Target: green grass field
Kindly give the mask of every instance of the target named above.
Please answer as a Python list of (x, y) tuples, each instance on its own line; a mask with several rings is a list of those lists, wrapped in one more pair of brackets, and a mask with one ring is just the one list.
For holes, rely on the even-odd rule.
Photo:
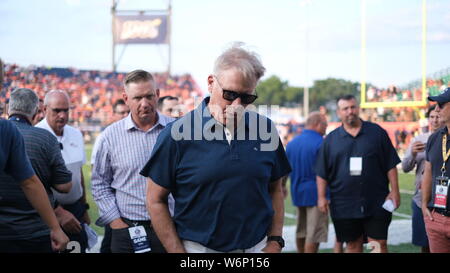
[[(104, 229), (95, 225), (95, 222), (99, 216), (98, 209), (93, 199), (91, 191), (91, 168), (90, 161), (92, 149), (92, 145), (88, 144), (86, 147), (87, 164), (83, 165), (83, 170), (87, 191), (87, 200), (90, 206), (89, 214), (92, 222), (91, 226), (99, 235), (103, 235)], [(290, 194), (285, 200), (285, 212), (286, 214), (284, 222), (285, 226), (297, 224), (295, 218), (296, 208), (292, 204)], [(414, 191), (414, 181), (415, 175), (410, 173), (406, 174), (399, 171), (399, 182), (401, 190)], [(395, 211), (402, 214), (411, 215), (411, 207), (410, 207), (412, 195), (407, 193), (401, 193), (401, 206)], [(419, 248), (414, 246), (411, 244), (402, 244), (397, 246), (389, 246), (389, 251), (395, 253), (414, 253), (419, 252)], [(404, 217), (394, 216), (392, 220), (405, 219)], [(321, 250), (321, 252), (330, 252), (333, 250)], [(287, 186), (289, 190), (289, 184)]]
[[(399, 170), (399, 186), (401, 191), (406, 191), (413, 192), (415, 188), (414, 179), (415, 181), (415, 175), (411, 173), (404, 173)], [(285, 201), (285, 211), (286, 215), (284, 221), (284, 226), (291, 225), (296, 225), (296, 219), (291, 217), (296, 214), (296, 207), (292, 203), (290, 195), (289, 194)], [(408, 193), (401, 193), (401, 206), (394, 212), (401, 214), (412, 215), (411, 204), (412, 194)], [(389, 245), (389, 252), (394, 253), (415, 253), (420, 252), (419, 248), (411, 244), (402, 244), (398, 245)], [(393, 215), (392, 220), (403, 220), (408, 218)], [(328, 253), (332, 252), (332, 249), (324, 249), (319, 251), (322, 253)], [(290, 191), (289, 184), (289, 179), (287, 186)], [(371, 252), (367, 250), (366, 252)]]

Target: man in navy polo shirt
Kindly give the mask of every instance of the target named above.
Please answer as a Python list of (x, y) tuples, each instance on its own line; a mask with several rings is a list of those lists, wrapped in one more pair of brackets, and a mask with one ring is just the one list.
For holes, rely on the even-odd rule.
[[(346, 252), (362, 252), (363, 240), (365, 234), (372, 246), (379, 246), (380, 252), (387, 252), (387, 235), (392, 216), (391, 212), (400, 205), (400, 197), (398, 183), (398, 175), (396, 166), (400, 160), (385, 130), (373, 123), (362, 121), (359, 117), (359, 107), (355, 97), (350, 94), (337, 99), (337, 113), (342, 121), (342, 125), (333, 131), (326, 137), (318, 154), (316, 167), (318, 190), (318, 206), (323, 212), (327, 212), (329, 204), (338, 242), (347, 242)], [(330, 202), (326, 198), (326, 188), (328, 184), (330, 191)], [(391, 203), (390, 211), (383, 208), (384, 202)]]
[[(282, 233), (284, 213), (284, 204), (281, 179), (289, 173), (291, 169), (275, 127), (269, 119), (244, 109), (257, 98), (254, 90), (265, 69), (256, 55), (236, 45), (223, 53), (216, 61), (213, 75), (208, 76), (208, 89), (211, 94), (198, 108), (166, 127), (159, 136), (151, 157), (141, 174), (149, 178), (147, 197), (147, 204), (155, 231), (168, 252), (198, 252), (203, 253), (226, 252), (280, 252), (284, 244)], [(173, 221), (170, 216), (167, 201), (170, 191), (175, 199), (175, 209)]]
[[(34, 91), (24, 88), (19, 88), (10, 93), (9, 118), (16, 126), (23, 137), (27, 155), (37, 176), (38, 176), (48, 194), (51, 203), (55, 208), (55, 200), (53, 196), (52, 190), (65, 193), (69, 191), (71, 187), (71, 173), (66, 169), (57, 140), (53, 135), (44, 129), (33, 127), (32, 122), (37, 112), (38, 104), (38, 98)], [(18, 184), (12, 176), (0, 172), (0, 193), (4, 196), (0, 200), (0, 243), (0, 252), (9, 252), (13, 251), (22, 252), (52, 252), (49, 230), (45, 225), (38, 214), (29, 203)]]
[(296, 237), (297, 251), (300, 253), (317, 253), (320, 242), (327, 242), (328, 232), (328, 214), (321, 212), (317, 206), (317, 192), (316, 175), (314, 168), (318, 151), (323, 141), (323, 135), (325, 135), (327, 126), (327, 118), (319, 112), (313, 112), (308, 117), (306, 121), (305, 128), (300, 135), (295, 137), (287, 146), (286, 153), (293, 170), (290, 176), (291, 180), (291, 195), (293, 204), (297, 207), (297, 226)]
[[(39, 179), (36, 175), (26, 154), (23, 137), (12, 122), (0, 119), (0, 171), (12, 176), (20, 185), (28, 200), (36, 210), (50, 229), (50, 236), (53, 249), (61, 251), (65, 249), (69, 240), (60, 227), (56, 218), (45, 190)], [(0, 87), (2, 86), (3, 80), (3, 63), (0, 58)], [(2, 197), (0, 192), (0, 199)]]
[(426, 158), (422, 183), (422, 209), (431, 253), (450, 253), (450, 202), (448, 196), (449, 179), (450, 175), (449, 166), (450, 143), (449, 139), (450, 117), (450, 88), (446, 88), (440, 95), (428, 97), (428, 100), (437, 102), (435, 110), (438, 112), (440, 120), (446, 125), (434, 133), (428, 138), (426, 149)]

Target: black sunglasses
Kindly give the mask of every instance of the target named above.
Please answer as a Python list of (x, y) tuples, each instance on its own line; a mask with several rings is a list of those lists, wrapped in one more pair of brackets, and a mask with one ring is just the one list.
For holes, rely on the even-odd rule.
[(227, 100), (232, 102), (233, 101), (240, 97), (243, 104), (250, 104), (254, 102), (258, 97), (257, 95), (242, 93), (234, 91), (228, 90), (223, 89), (217, 78), (218, 77), (215, 77), (217, 82), (219, 86), (222, 90), (223, 94), (223, 99)]

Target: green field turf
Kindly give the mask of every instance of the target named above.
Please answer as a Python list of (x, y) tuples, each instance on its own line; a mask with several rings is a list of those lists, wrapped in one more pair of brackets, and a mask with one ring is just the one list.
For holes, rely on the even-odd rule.
[[(91, 171), (90, 160), (92, 149), (92, 144), (87, 144), (86, 149), (87, 163), (83, 166), (83, 170), (87, 191), (87, 199), (90, 206), (89, 214), (92, 222), (91, 226), (99, 235), (103, 235), (104, 231), (103, 228), (96, 226), (95, 223), (99, 216), (98, 209), (92, 197), (91, 190)], [(290, 195), (285, 200), (285, 209), (286, 217), (285, 215), (284, 225), (295, 225), (296, 221), (295, 217), (296, 209), (292, 204)], [(414, 191), (414, 174), (409, 173), (407, 174), (399, 171), (399, 184), (401, 190)], [(412, 195), (407, 193), (401, 193), (401, 206), (395, 211), (402, 214), (411, 215), (411, 201)], [(404, 244), (397, 246), (389, 246), (390, 252), (399, 253), (414, 253), (419, 251), (419, 249), (411, 244)], [(393, 220), (407, 219), (403, 217), (393, 216)], [(321, 252), (331, 252), (331, 250), (321, 250)], [(289, 180), (287, 185), (289, 192)]]

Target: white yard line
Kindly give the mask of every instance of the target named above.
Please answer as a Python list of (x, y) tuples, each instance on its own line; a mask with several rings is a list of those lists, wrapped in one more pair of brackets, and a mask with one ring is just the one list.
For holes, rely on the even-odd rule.
[(413, 195), (414, 195), (414, 193), (416, 192), (403, 189), (400, 189), (400, 193), (408, 194)]

